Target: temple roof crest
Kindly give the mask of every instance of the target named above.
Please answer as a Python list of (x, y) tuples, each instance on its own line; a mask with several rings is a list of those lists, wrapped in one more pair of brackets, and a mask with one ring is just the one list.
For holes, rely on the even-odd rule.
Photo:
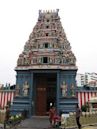
[(39, 10), (39, 14), (38, 21), (35, 26), (29, 37), (28, 41), (25, 43), (23, 52), (20, 54), (17, 63), (17, 68), (20, 67), (28, 67), (34, 68), (39, 65), (45, 65), (50, 66), (49, 69), (52, 65), (54, 67), (58, 67), (59, 69), (59, 66), (64, 68), (68, 66), (71, 67), (71, 65), (75, 67), (76, 67), (76, 58), (71, 49), (71, 47), (69, 41), (68, 41), (65, 33), (61, 23), (59, 15), (58, 16), (59, 9), (55, 9), (57, 10)]

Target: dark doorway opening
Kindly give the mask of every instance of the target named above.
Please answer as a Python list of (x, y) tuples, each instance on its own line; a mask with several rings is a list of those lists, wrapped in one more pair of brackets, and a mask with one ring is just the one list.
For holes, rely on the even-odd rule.
[(43, 116), (48, 115), (48, 110), (49, 112), (50, 105), (56, 106), (56, 98), (57, 82), (57, 74), (53, 73), (35, 73), (34, 76), (34, 82), (35, 80), (34, 85), (34, 90), (36, 91), (35, 94), (34, 99), (35, 103), (35, 107), (33, 108), (35, 108), (35, 112), (34, 114), (39, 116)]
[(56, 89), (57, 85), (56, 80), (56, 76), (51, 76), (47, 78), (47, 111), (49, 111), (50, 106), (56, 106)]
[(47, 57), (43, 57), (43, 63), (48, 63), (48, 58)]

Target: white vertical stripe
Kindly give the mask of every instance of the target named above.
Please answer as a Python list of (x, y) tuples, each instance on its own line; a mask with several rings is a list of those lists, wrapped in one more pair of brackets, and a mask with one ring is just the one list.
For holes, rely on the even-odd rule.
[(11, 104), (13, 101), (14, 93), (12, 91), (11, 96)]
[(95, 97), (95, 93), (94, 91), (92, 97)]
[(9, 91), (8, 96), (8, 101), (10, 101), (10, 97), (11, 93)]
[(89, 101), (90, 101), (92, 94), (90, 91), (89, 96)]
[(86, 101), (87, 103), (88, 101), (88, 92), (85, 93)]
[(14, 91), (7, 91), (9, 92), (4, 91), (2, 92), (1, 90), (0, 95), (0, 107), (3, 108), (6, 106), (8, 101), (13, 102), (14, 96)]
[(81, 106), (80, 100), (81, 100), (80, 96), (80, 92), (78, 92), (78, 103), (80, 108)]
[(84, 105), (85, 104), (84, 99), (84, 92), (82, 92), (82, 105)]

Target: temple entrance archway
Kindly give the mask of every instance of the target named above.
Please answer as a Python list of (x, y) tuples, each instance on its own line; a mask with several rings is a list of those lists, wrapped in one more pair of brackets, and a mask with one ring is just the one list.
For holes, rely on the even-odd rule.
[(55, 105), (56, 107), (56, 98), (57, 82), (57, 74), (53, 73), (36, 73), (38, 74), (34, 74), (34, 81), (35, 81), (34, 85), (34, 89), (36, 89), (35, 95), (34, 100), (35, 98), (35, 115), (42, 116), (48, 115), (47, 114), (49, 110), (50, 106), (51, 105)]

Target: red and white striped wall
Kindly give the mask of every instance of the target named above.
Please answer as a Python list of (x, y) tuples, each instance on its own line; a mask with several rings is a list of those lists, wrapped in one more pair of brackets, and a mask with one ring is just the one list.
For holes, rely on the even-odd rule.
[[(15, 95), (15, 91), (13, 90), (1, 90), (0, 93), (0, 108), (3, 109), (4, 109), (4, 107), (8, 104), (6, 103), (11, 102), (12, 104)], [(80, 108), (81, 106), (86, 104), (86, 102), (89, 102), (92, 97), (97, 97), (97, 92), (95, 91), (78, 91), (77, 94), (79, 106)]]
[(13, 99), (15, 95), (15, 91), (7, 90), (1, 90), (0, 93), (0, 108), (3, 109), (4, 109), (8, 102), (11, 102), (12, 104), (13, 100)]
[(97, 92), (93, 91), (92, 92), (90, 91), (91, 92), (87, 91), (78, 91), (77, 94), (79, 106), (80, 108), (81, 106), (86, 104), (86, 102), (89, 102), (92, 97), (97, 97)]

